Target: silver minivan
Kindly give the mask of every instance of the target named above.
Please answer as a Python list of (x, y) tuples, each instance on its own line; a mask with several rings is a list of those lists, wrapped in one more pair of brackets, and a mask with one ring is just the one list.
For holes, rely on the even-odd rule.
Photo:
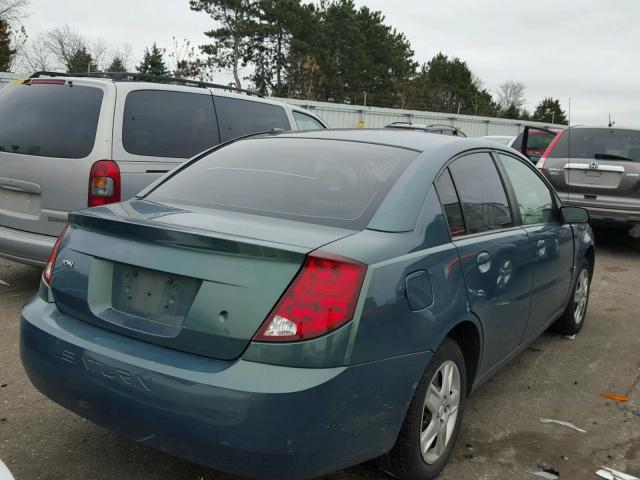
[(103, 77), (36, 74), (29, 79), (15, 82), (0, 92), (0, 256), (22, 263), (43, 267), (70, 211), (127, 199), (159, 177), (191, 157), (211, 147), (244, 135), (274, 130), (302, 130), (328, 128), (322, 119), (303, 109), (250, 94), (225, 91), (226, 87), (176, 79), (159, 83), (156, 78), (130, 74), (108, 75)]

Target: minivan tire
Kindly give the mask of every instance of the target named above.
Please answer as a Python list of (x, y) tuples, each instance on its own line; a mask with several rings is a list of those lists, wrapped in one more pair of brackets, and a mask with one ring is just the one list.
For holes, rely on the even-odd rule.
[[(551, 329), (556, 332), (565, 335), (573, 335), (578, 333), (583, 327), (588, 307), (593, 267), (587, 258), (583, 258), (579, 264), (577, 269), (578, 273), (573, 281), (570, 298), (565, 310), (561, 317), (552, 325)], [(581, 283), (586, 281), (586, 296), (578, 316), (576, 313), (579, 303), (576, 302), (576, 298), (579, 294), (579, 290)]]
[[(401, 480), (431, 480), (436, 478), (444, 468), (455, 444), (460, 428), (467, 393), (465, 360), (459, 345), (453, 340), (447, 337), (440, 346), (427, 366), (410, 403), (407, 414), (395, 444), (391, 451), (384, 457), (380, 459), (382, 469), (392, 476)], [(421, 451), (421, 435), (425, 423), (424, 415), (428, 414), (425, 403), (428, 390), (434, 382), (436, 375), (440, 376), (441, 366), (456, 366), (459, 377), (459, 401), (454, 426), (444, 449), (435, 462), (427, 463)]]

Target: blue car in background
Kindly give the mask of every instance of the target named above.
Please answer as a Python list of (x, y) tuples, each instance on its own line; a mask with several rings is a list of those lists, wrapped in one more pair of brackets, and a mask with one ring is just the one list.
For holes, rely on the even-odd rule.
[(307, 479), (382, 456), (387, 471), (402, 479), (433, 479), (443, 470), (458, 435), (467, 395), (551, 326), (562, 334), (576, 334), (584, 324), (595, 257), (593, 237), (585, 209), (564, 206), (549, 184), (523, 155), (494, 143), (397, 129), (266, 134), (233, 141), (194, 158), (128, 201), (73, 213), (45, 268), (39, 292), (22, 310), (21, 359), (34, 386), (60, 405), (102, 426), (150, 446), (225, 472), (265, 479)]

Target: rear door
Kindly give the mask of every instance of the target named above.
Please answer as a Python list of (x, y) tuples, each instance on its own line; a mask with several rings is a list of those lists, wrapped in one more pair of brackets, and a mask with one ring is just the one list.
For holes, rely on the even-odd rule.
[(113, 105), (113, 84), (103, 81), (72, 79), (43, 79), (32, 79), (27, 83), (13, 84), (4, 89), (0, 96), (0, 226), (45, 235), (57, 235), (66, 221), (67, 212), (87, 207), (89, 173), (92, 165), (97, 160), (110, 158)]
[(533, 127), (525, 126), (523, 131), (516, 138), (512, 144), (511, 147), (520, 152), (528, 158), (535, 164), (540, 158), (559, 132), (553, 130), (541, 127)]
[(576, 205), (618, 209), (623, 210), (640, 210), (640, 131), (634, 130), (602, 128), (573, 128), (564, 132), (550, 151), (541, 170), (562, 195), (562, 199)]
[(122, 179), (122, 200), (128, 199), (160, 176), (179, 165), (189, 158), (207, 149), (220, 143), (220, 139), (213, 100), (210, 92), (207, 88), (187, 87), (177, 87), (168, 85), (119, 82), (117, 86), (117, 102), (114, 126), (114, 139), (113, 160), (117, 162), (120, 168)]
[(521, 222), (529, 237), (528, 255), (534, 266), (531, 313), (526, 332), (526, 337), (534, 336), (547, 326), (549, 322), (564, 310), (571, 282), (574, 254), (573, 232), (570, 225), (562, 223), (557, 201), (555, 195), (530, 165), (526, 165), (523, 160), (504, 154), (498, 154), (500, 162), (512, 188), (513, 194), (517, 201)]
[(502, 182), (493, 160), (488, 152), (470, 154), (454, 160), (435, 185), (442, 201), (444, 189), (452, 190), (446, 175), (450, 173), (461, 207), (463, 226), (454, 213), (457, 209), (451, 205), (451, 201), (445, 202), (444, 209), (450, 219), (450, 231), (459, 253), (468, 294), (470, 310), (479, 318), (483, 325), (485, 340), (484, 354), (481, 369), (484, 372), (502, 360), (520, 344), (526, 328), (529, 312), (532, 281), (532, 267), (527, 256), (529, 240), (526, 232), (518, 226)]

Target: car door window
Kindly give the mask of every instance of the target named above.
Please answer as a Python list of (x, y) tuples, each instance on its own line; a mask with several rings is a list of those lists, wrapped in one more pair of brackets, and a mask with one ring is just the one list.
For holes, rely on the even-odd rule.
[(294, 110), (293, 115), (299, 130), (307, 130), (324, 129), (325, 127), (319, 121), (312, 117), (306, 114)]
[(446, 169), (440, 176), (435, 183), (435, 187), (448, 223), (450, 233), (452, 237), (462, 235), (466, 232), (463, 219), (462, 211), (459, 200), (448, 169)]
[(275, 129), (290, 130), (291, 126), (283, 107), (277, 105), (228, 97), (214, 96), (215, 106), (219, 124), (221, 141), (225, 142), (246, 135), (270, 131)]
[(464, 221), (467, 234), (477, 233), (509, 227), (514, 225), (506, 193), (500, 177), (491, 156), (487, 153), (475, 153), (456, 159), (449, 167), (450, 172), (461, 202)]
[(530, 225), (546, 223), (559, 223), (559, 216), (553, 195), (550, 190), (544, 182), (532, 169), (521, 161), (513, 157), (500, 154), (499, 158), (512, 185), (518, 202), (518, 206), (521, 216), (523, 225)]
[(123, 122), (122, 140), (124, 149), (131, 154), (159, 157), (182, 158), (189, 158), (219, 143), (218, 131), (212, 98), (209, 94), (204, 94), (157, 90), (137, 90), (129, 93), (126, 98)]

